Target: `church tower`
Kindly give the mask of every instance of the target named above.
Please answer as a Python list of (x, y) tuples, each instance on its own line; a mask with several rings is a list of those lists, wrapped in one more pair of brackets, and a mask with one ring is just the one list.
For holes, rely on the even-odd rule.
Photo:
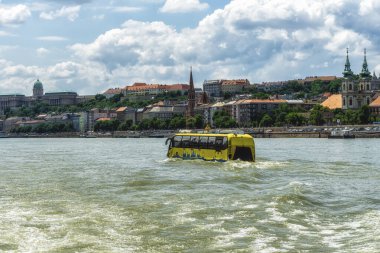
[(360, 76), (358, 88), (359, 93), (357, 96), (357, 108), (359, 108), (364, 105), (369, 105), (371, 102), (371, 93), (372, 88), (371, 85), (371, 81), (372, 77), (368, 69), (368, 66), (366, 56), (366, 49), (364, 49), (364, 58), (362, 66), (362, 70), (360, 74)]
[(195, 90), (193, 80), (192, 67), (190, 70), (190, 79), (189, 84), (190, 86), (188, 92), (188, 99), (187, 116), (190, 117), (194, 117), (195, 113), (194, 114), (195, 104)]
[(348, 48), (347, 53), (345, 67), (343, 74), (342, 89), (343, 109), (358, 109), (365, 105), (369, 105), (372, 101), (372, 94), (373, 86), (372, 88), (373, 78), (369, 72), (368, 65), (366, 55), (366, 49), (364, 49), (364, 58), (361, 71), (359, 75), (359, 80), (356, 78), (351, 70), (350, 65), (348, 54)]
[(38, 78), (37, 80), (34, 84), (33, 89), (33, 97), (38, 98), (43, 96), (44, 94), (43, 86), (41, 82), (40, 82)]
[(343, 74), (343, 79), (341, 89), (342, 93), (343, 105), (343, 109), (347, 109), (355, 107), (354, 106), (354, 97), (355, 89), (354, 74), (351, 69), (350, 60), (349, 62), (348, 47), (346, 53), (346, 57), (345, 68), (344, 70), (342, 74)]

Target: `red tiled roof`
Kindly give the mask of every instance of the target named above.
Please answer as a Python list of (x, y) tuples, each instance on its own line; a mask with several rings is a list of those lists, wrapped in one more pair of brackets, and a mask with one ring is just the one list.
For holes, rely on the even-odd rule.
[(46, 122), (45, 120), (30, 120), (28, 121), (17, 121), (16, 124), (27, 124), (25, 125), (32, 124), (38, 124)]
[(245, 104), (263, 103), (284, 103), (288, 102), (286, 100), (278, 99), (248, 99), (244, 100), (238, 101), (238, 103)]
[(372, 103), (371, 102), (369, 106), (372, 107), (380, 107), (380, 96), (378, 96)]
[(112, 119), (110, 118), (99, 118), (95, 121), (109, 121)]
[(222, 85), (249, 85), (249, 84), (248, 80), (244, 79), (240, 79), (236, 80), (224, 80), (222, 81)]
[(135, 83), (131, 86), (145, 86), (148, 84), (144, 83)]
[(326, 107), (330, 109), (335, 109), (340, 108), (340, 110), (343, 106), (343, 102), (342, 95), (340, 94), (334, 94), (329, 97), (322, 103), (320, 104), (324, 107)]
[(307, 77), (303, 80), (306, 81), (313, 81), (317, 80), (326, 81), (332, 81), (337, 79), (336, 76), (315, 76), (311, 77)]
[(117, 109), (116, 112), (123, 112), (129, 108), (127, 107), (121, 107)]
[(323, 97), (329, 97), (333, 94), (330, 92), (325, 92), (323, 95)]
[(122, 89), (118, 88), (111, 88), (109, 89), (102, 94), (118, 94), (122, 93)]
[(190, 86), (187, 84), (175, 84), (171, 85), (168, 85), (168, 90), (189, 90)]
[(126, 89), (129, 91), (142, 91), (152, 89), (171, 90), (187, 90), (189, 89), (189, 85), (185, 84), (175, 84), (171, 85), (163, 84), (150, 84), (140, 83), (136, 83), (131, 86), (127, 86)]

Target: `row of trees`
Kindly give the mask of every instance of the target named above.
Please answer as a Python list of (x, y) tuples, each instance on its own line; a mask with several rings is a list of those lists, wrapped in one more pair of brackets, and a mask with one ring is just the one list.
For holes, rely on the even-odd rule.
[[(278, 127), (287, 126), (322, 125), (330, 123), (351, 124), (367, 124), (377, 120), (376, 118), (372, 117), (368, 106), (364, 106), (359, 110), (343, 110), (339, 109), (331, 110), (320, 105), (316, 105), (309, 113), (299, 108), (293, 108), (285, 104), (283, 104), (271, 113), (259, 114), (254, 115), (250, 124), (239, 126), (235, 120), (224, 110), (216, 111), (213, 116), (214, 127), (219, 128), (252, 127)], [(201, 115), (196, 115), (195, 117), (186, 119), (184, 116), (176, 116), (171, 119), (163, 120), (157, 118), (149, 119), (145, 119), (134, 126), (132, 120), (121, 122), (117, 120), (104, 121), (100, 121), (95, 124), (95, 131), (111, 131), (144, 130), (171, 129), (179, 129), (184, 128), (195, 129), (201, 129), (206, 126)]]
[(178, 129), (185, 128), (196, 129), (203, 128), (204, 124), (203, 119), (201, 115), (196, 115), (195, 117), (191, 117), (187, 119), (183, 116), (175, 116), (171, 119), (163, 120), (157, 118), (149, 119), (144, 119), (137, 124), (133, 124), (133, 120), (129, 120), (122, 122), (116, 120), (98, 121), (94, 126), (94, 131), (99, 132), (127, 131), (130, 130), (147, 130), (170, 129)]
[(340, 124), (344, 125), (367, 124), (378, 120), (377, 118), (371, 115), (369, 106), (365, 105), (358, 110), (345, 110), (339, 109), (331, 110), (320, 105), (315, 105), (310, 112), (304, 112), (298, 109), (291, 109), (286, 105), (282, 105), (271, 114), (257, 115), (258, 120), (254, 120), (252, 125), (255, 127), (287, 126), (319, 125), (318, 126), (326, 124)]
[(7, 108), (4, 113), (7, 118), (14, 116), (25, 117), (29, 117), (33, 118), (40, 114), (51, 113), (75, 113), (90, 110), (94, 108), (116, 108), (126, 106), (134, 108), (142, 108), (154, 103), (167, 99), (181, 101), (186, 100), (186, 94), (182, 95), (181, 91), (169, 91), (168, 93), (162, 94), (157, 95), (149, 99), (138, 101), (133, 101), (130, 97), (126, 97), (122, 94), (117, 94), (112, 97), (108, 99), (102, 94), (97, 94), (94, 99), (75, 105), (57, 106), (52, 106), (40, 101), (34, 103), (30, 106), (23, 106), (18, 110), (11, 110)]
[(42, 123), (35, 126), (22, 126), (15, 128), (14, 128), (10, 131), (13, 133), (53, 133), (70, 132), (74, 132), (75, 130), (72, 123), (71, 122), (65, 123), (57, 123), (53, 122), (55, 123)]
[(280, 86), (269, 91), (262, 91), (256, 88), (251, 89), (251, 94), (253, 98), (262, 99), (268, 99), (271, 95), (280, 94), (287, 94), (287, 95), (291, 94), (295, 96), (295, 98), (302, 99), (307, 98), (311, 98), (317, 96), (326, 92), (339, 93), (342, 81), (341, 79), (337, 79), (330, 82), (324, 82), (320, 80), (316, 80), (310, 83), (302, 84), (296, 81), (290, 81)]

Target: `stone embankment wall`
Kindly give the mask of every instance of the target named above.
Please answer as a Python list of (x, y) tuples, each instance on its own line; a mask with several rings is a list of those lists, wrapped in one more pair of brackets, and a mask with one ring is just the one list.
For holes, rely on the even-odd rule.
[[(380, 130), (380, 126), (369, 125), (365, 126), (361, 125), (362, 126), (353, 126), (325, 127), (327, 126), (319, 127), (314, 126), (300, 127), (295, 127), (287, 128), (283, 127), (271, 128), (255, 128), (235, 129), (240, 132), (244, 132), (250, 134), (256, 138), (327, 138), (333, 129), (356, 129), (352, 131), (356, 138), (380, 138)], [(118, 131), (111, 133), (110, 132), (104, 133), (96, 133), (92, 132), (84, 133), (75, 132), (69, 133), (50, 133), (41, 134), (31, 133), (25, 134), (5, 133), (1, 133), (0, 137), (19, 138), (166, 138), (171, 136), (178, 131), (176, 130), (149, 130), (145, 131)], [(377, 128), (377, 126), (379, 130), (373, 130)]]

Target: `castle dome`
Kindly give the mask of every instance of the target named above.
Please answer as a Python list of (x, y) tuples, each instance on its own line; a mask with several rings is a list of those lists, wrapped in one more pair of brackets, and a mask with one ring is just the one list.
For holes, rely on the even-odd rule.
[(34, 84), (33, 89), (43, 89), (43, 85), (39, 80), (38, 78), (37, 80)]
[(33, 89), (33, 96), (38, 98), (39, 97), (43, 96), (44, 92), (43, 87), (43, 85), (39, 80), (38, 78), (37, 80), (34, 84)]

